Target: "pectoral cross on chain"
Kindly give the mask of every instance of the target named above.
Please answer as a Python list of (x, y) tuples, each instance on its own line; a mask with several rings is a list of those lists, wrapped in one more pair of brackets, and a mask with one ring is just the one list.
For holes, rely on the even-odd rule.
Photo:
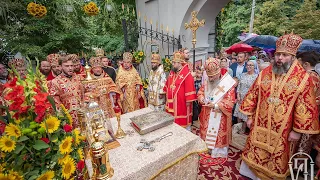
[(224, 86), (217, 86), (218, 91), (214, 94), (217, 95), (222, 92), (223, 94), (225, 92), (224, 88), (226, 87)]

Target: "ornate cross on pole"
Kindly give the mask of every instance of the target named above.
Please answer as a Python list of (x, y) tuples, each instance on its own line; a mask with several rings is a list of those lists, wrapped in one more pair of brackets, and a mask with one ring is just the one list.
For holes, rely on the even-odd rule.
[(205, 22), (205, 20), (204, 19), (200, 21), (198, 20), (196, 16), (197, 16), (198, 12), (196, 11), (194, 11), (190, 14), (192, 14), (192, 18), (189, 24), (187, 23), (185, 23), (185, 29), (189, 29), (188, 28), (192, 31), (192, 36), (193, 52), (193, 71), (195, 71), (195, 50), (196, 40), (197, 42), (196, 37), (196, 32), (198, 28), (204, 26)]

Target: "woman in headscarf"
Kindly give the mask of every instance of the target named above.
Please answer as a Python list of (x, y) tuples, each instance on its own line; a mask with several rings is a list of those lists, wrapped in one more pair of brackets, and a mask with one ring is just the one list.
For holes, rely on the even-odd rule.
[(241, 74), (239, 78), (239, 83), (237, 87), (237, 102), (236, 107), (234, 112), (234, 116), (238, 118), (238, 123), (243, 122), (241, 131), (238, 133), (242, 134), (245, 132), (246, 128), (247, 115), (244, 114), (239, 111), (239, 108), (243, 100), (249, 89), (257, 77), (258, 77), (259, 71), (258, 65), (256, 61), (254, 60), (249, 60), (246, 65), (247, 71), (247, 72)]

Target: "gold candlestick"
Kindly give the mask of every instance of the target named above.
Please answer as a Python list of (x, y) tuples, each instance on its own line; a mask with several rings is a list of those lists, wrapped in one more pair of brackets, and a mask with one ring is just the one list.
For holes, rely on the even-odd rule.
[(122, 129), (120, 123), (120, 113), (116, 113), (117, 120), (118, 124), (118, 128), (116, 133), (115, 136), (117, 139), (120, 139), (125, 137), (126, 135), (124, 131)]

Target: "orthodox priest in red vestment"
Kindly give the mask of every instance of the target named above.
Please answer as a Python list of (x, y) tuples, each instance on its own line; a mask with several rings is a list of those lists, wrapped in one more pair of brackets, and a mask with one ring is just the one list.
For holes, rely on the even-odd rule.
[(47, 81), (51, 81), (52, 80), (60, 74), (62, 70), (61, 69), (61, 64), (60, 66), (58, 62), (60, 55), (58, 54), (49, 54), (47, 57), (47, 61), (49, 62), (51, 66), (51, 70), (48, 76), (47, 77)]
[(240, 107), (240, 111), (248, 116), (247, 126), (251, 128), (242, 156), (243, 161), (240, 168), (240, 173), (253, 179), (259, 178), (262, 179), (285, 179), (290, 174), (288, 163), (291, 157), (296, 151), (297, 144), (302, 134), (319, 134), (319, 116), (313, 82), (311, 77), (304, 69), (295, 57), (297, 51), (302, 42), (302, 38), (292, 33), (279, 37), (276, 44), (275, 62), (261, 72), (256, 80), (249, 90)]
[(81, 65), (80, 60), (77, 54), (69, 54), (65, 57), (68, 59), (71, 59), (73, 61), (74, 67), (74, 72), (78, 75), (84, 78), (86, 77), (86, 75), (85, 68)]
[(190, 126), (192, 119), (192, 102), (196, 100), (196, 94), (193, 77), (191, 75), (187, 65), (182, 65), (184, 62), (183, 54), (179, 52), (175, 52), (173, 56), (173, 61), (172, 59), (173, 66), (172, 70), (169, 75), (166, 82), (164, 89), (163, 89), (166, 94), (166, 104), (165, 108), (167, 112), (173, 115), (175, 119), (175, 123), (176, 123), (183, 127), (187, 127)]
[(216, 158), (227, 158), (228, 152), (228, 148), (232, 138), (231, 136), (232, 122), (232, 110), (234, 106), (235, 102), (235, 90), (234, 86), (236, 82), (227, 72), (222, 75), (220, 67), (220, 60), (215, 58), (209, 58), (205, 64), (205, 68), (208, 78), (203, 84), (198, 93), (198, 100), (202, 107), (200, 115), (200, 137), (206, 142), (208, 147), (211, 151), (211, 157)]

